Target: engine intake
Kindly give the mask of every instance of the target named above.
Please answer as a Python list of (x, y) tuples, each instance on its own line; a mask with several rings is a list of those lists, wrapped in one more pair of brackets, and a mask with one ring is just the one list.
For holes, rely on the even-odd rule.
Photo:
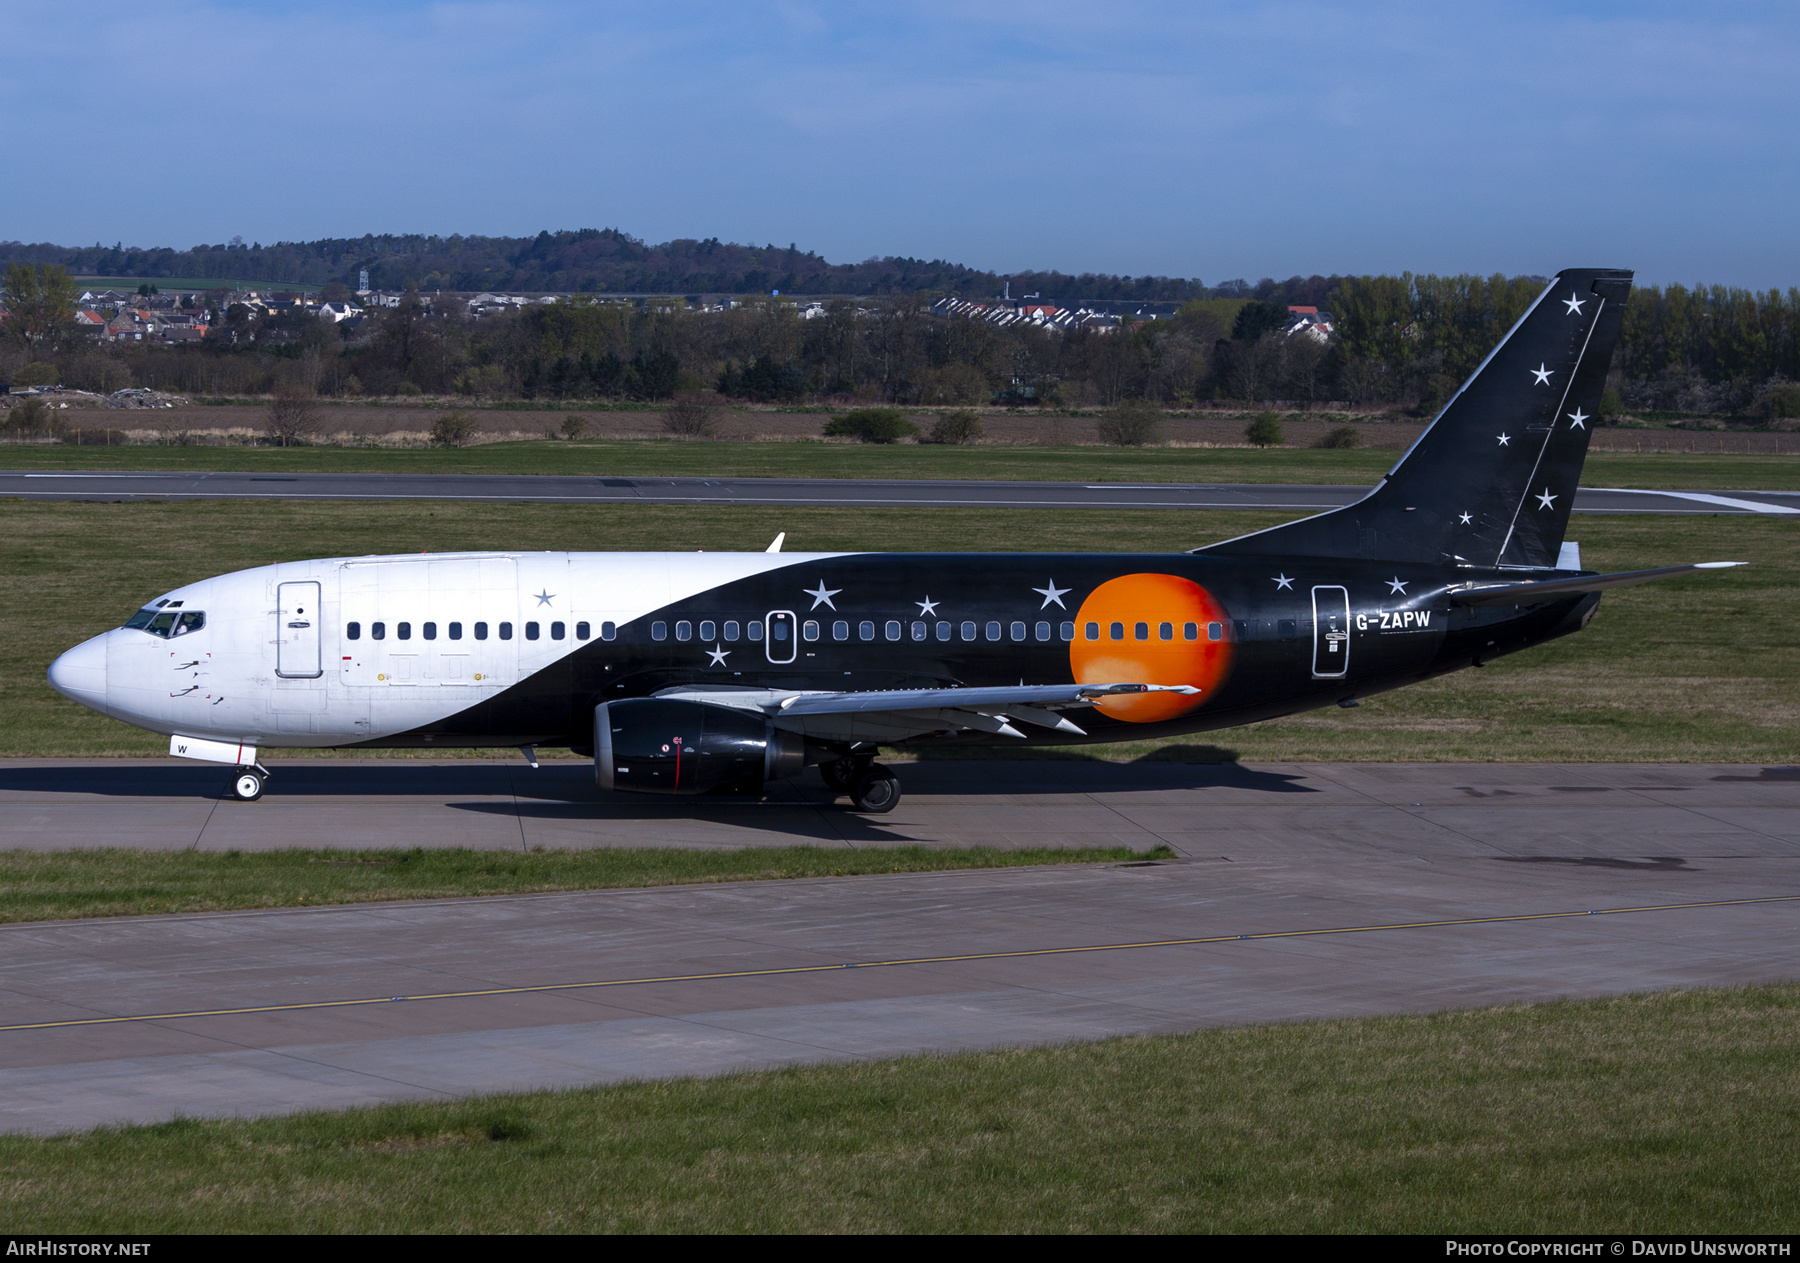
[(642, 698), (603, 703), (595, 708), (595, 772), (601, 789), (678, 794), (700, 794), (726, 787), (755, 789), (770, 781), (800, 774), (805, 764), (805, 744), (801, 735), (779, 730), (765, 716), (719, 705), (665, 698)]

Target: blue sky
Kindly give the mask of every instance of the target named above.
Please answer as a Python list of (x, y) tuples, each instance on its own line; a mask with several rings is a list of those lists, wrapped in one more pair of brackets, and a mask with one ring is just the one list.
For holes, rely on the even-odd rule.
[(836, 262), (889, 253), (944, 258), (999, 270), (1051, 268), (1223, 278), (1339, 271), (1549, 272), (1568, 265), (1632, 266), (1644, 280), (1800, 285), (1799, 7), (1791, 4), (1129, 3), (559, 3), (230, 3), (169, 0), (133, 9), (8, 0), (0, 130), (9, 173), (0, 189), (0, 238), (151, 245), (408, 231), (525, 234), (543, 228), (618, 227), (650, 240), (709, 236), (814, 249)]

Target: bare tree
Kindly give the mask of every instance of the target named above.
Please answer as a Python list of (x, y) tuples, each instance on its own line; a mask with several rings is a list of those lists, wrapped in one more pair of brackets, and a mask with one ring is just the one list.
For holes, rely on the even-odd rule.
[(265, 433), (269, 439), (285, 447), (302, 442), (316, 431), (318, 420), (317, 407), (312, 392), (302, 387), (285, 387), (277, 392), (267, 409)]
[(1140, 397), (1123, 400), (1107, 410), (1096, 424), (1097, 433), (1103, 442), (1123, 446), (1140, 446), (1161, 441), (1162, 435), (1163, 411), (1154, 404)]
[(695, 438), (711, 436), (715, 422), (715, 409), (697, 400), (690, 398), (675, 401), (665, 411), (663, 417), (664, 428), (668, 433), (681, 437)]

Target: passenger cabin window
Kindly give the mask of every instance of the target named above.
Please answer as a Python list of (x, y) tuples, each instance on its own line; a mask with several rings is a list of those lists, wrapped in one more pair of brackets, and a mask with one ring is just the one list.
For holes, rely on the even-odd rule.
[(1278, 634), (1283, 639), (1294, 639), (1297, 635), (1297, 620), (1291, 619), (1283, 619), (1278, 621)]
[(985, 638), (989, 641), (998, 641), (1002, 639), (1002, 625), (996, 621), (991, 621), (986, 625), (985, 634)]
[(693, 631), (692, 622), (684, 620), (675, 623), (675, 637), (677, 641), (686, 642), (692, 639)]
[(1085, 638), (1090, 641), (1096, 641), (1100, 639), (1100, 630), (1098, 622), (1088, 622), (1085, 626)]
[(968, 642), (976, 640), (978, 631), (977, 624), (972, 621), (966, 621), (961, 624), (960, 632), (962, 641)]
[(1191, 641), (1197, 640), (1198, 636), (1198, 624), (1191, 622), (1186, 622), (1183, 627), (1183, 636), (1184, 640)]
[(1138, 622), (1134, 624), (1134, 638), (1139, 641), (1145, 641), (1149, 639), (1149, 628), (1147, 622)]
[(377, 641), (383, 641), (386, 637), (386, 623), (379, 621), (370, 623), (370, 639)]
[(901, 641), (903, 632), (902, 623), (898, 620), (888, 620), (885, 624), (884, 631), (885, 639), (890, 642)]
[(534, 621), (529, 621), (524, 626), (525, 639), (529, 641), (535, 641), (539, 639), (540, 635), (540, 625)]
[(421, 629), (422, 639), (429, 641), (436, 641), (438, 629), (436, 622), (431, 621), (424, 622)]
[(651, 636), (654, 641), (666, 641), (668, 637), (668, 626), (666, 622), (656, 621), (651, 624)]
[[(1011, 639), (1016, 642), (1027, 640), (1027, 625), (1023, 622), (1012, 622), (1010, 630)], [(1047, 633), (1047, 624), (1045, 629)]]
[(1173, 625), (1168, 622), (1163, 622), (1159, 624), (1158, 635), (1160, 640), (1169, 641), (1173, 639)]
[(1038, 621), (1035, 626), (1034, 632), (1036, 640), (1042, 642), (1050, 640), (1052, 635), (1051, 624), (1046, 621)]
[(814, 620), (806, 620), (803, 625), (802, 632), (804, 639), (809, 642), (816, 642), (820, 636), (820, 624)]
[(937, 639), (941, 642), (948, 642), (952, 636), (952, 624), (947, 621), (940, 621), (935, 624), (935, 630)]
[(702, 641), (711, 641), (716, 639), (717, 626), (713, 621), (705, 620), (699, 624), (699, 636)]
[[(858, 638), (864, 642), (870, 642), (876, 640), (876, 624), (872, 621), (865, 620), (858, 623)], [(894, 629), (896, 634), (893, 638), (897, 638), (898, 629), (897, 624)]]
[(1124, 639), (1124, 626), (1122, 622), (1114, 622), (1109, 624), (1109, 635), (1111, 640), (1116, 641), (1120, 641)]
[(352, 641), (360, 640), (361, 635), (361, 624), (357, 621), (351, 621), (346, 624), (345, 633), (345, 639)]
[(396, 623), (396, 638), (403, 641), (410, 640), (412, 628), (410, 622), (402, 622)]
[[(1073, 622), (1065, 621), (1060, 624), (1060, 639), (1065, 642), (1072, 642), (1075, 638), (1075, 626)], [(1090, 623), (1090, 627), (1095, 627), (1095, 634), (1090, 635), (1089, 639), (1097, 639), (1097, 626)]]
[(764, 634), (764, 626), (761, 620), (751, 620), (746, 625), (746, 631), (747, 639), (752, 642), (761, 642)]
[(508, 641), (513, 638), (514, 628), (513, 624), (508, 621), (503, 621), (498, 624), (498, 638), (503, 641)]
[(1207, 628), (1208, 640), (1216, 642), (1223, 640), (1223, 624), (1215, 621), (1207, 623)]
[(911, 625), (911, 639), (916, 642), (922, 642), (926, 640), (928, 635), (927, 625), (922, 621), (914, 621)]
[(723, 640), (728, 643), (734, 643), (740, 639), (740, 624), (734, 620), (728, 620), (724, 623), (723, 632)]
[(489, 625), (484, 621), (476, 621), (473, 626), (473, 631), (474, 639), (478, 641), (484, 641), (488, 639), (489, 635)]
[(610, 642), (616, 638), (617, 631), (616, 624), (610, 621), (604, 621), (601, 626), (601, 637), (603, 641)]
[(839, 621), (833, 622), (832, 633), (834, 641), (847, 641), (850, 636), (848, 621)]
[(559, 621), (551, 623), (550, 630), (551, 639), (560, 641), (566, 638), (566, 625), (562, 622)]
[(460, 641), (463, 637), (463, 624), (458, 621), (453, 621), (447, 624), (447, 635), (449, 640), (454, 641)]
[(583, 621), (576, 624), (576, 637), (578, 640), (585, 641), (591, 638), (591, 628), (590, 623)]

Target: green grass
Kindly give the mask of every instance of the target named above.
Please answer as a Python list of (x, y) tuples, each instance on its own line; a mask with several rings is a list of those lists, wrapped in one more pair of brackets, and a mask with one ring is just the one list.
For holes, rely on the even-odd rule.
[(365, 850), (298, 849), (251, 853), (109, 849), (62, 851), (0, 851), (0, 923), (63, 919), (321, 905), (901, 872), (917, 872), (1072, 863), (1123, 862), (1170, 855), (1166, 847), (1142, 853), (1122, 847), (1077, 850), (901, 847), (837, 849), (797, 846), (720, 851), (622, 848), (514, 853), (463, 849)]
[(1792, 1233), (1800, 1200), (1800, 986), (1780, 985), (1403, 1017), (1216, 1030), (1188, 1036), (1132, 1038), (1038, 1050), (976, 1053), (240, 1121), (183, 1121), (49, 1138), (0, 1138), (0, 1219), (15, 1233), (789, 1232)]
[[(760, 549), (780, 530), (792, 549), (1174, 551), (1275, 523), (1288, 515), (1269, 513), (1085, 512), (991, 509), (842, 509), (621, 505), (202, 502), (171, 504), (91, 504), (0, 502), (0, 594), (9, 622), (0, 642), (0, 756), (160, 755), (167, 743), (58, 697), (45, 682), (46, 665), (61, 650), (119, 623), (145, 599), (184, 582), (277, 559), (464, 549)], [(1742, 560), (1751, 566), (1607, 593), (1589, 630), (1521, 654), (1366, 701), (1359, 709), (1318, 712), (1206, 736), (1253, 760), (1746, 761), (1784, 763), (1800, 761), (1800, 551), (1794, 523), (1766, 517), (1596, 517), (1574, 520), (1586, 565), (1601, 570), (1626, 570), (1696, 560)], [(1195, 741), (1068, 749), (1063, 757), (1139, 758)]]
[[(542, 474), (671, 477), (794, 477), (912, 479), (973, 479), (1091, 482), (1374, 483), (1401, 455), (1396, 450), (1326, 449), (1035, 447), (846, 444), (817, 442), (691, 442), (660, 440), (577, 442), (534, 440), (490, 443), (468, 448), (394, 448), (195, 446), (84, 447), (55, 444), (11, 444), (0, 447), (0, 467), (15, 470), (80, 470)], [(1743, 455), (1595, 452), (1586, 461), (1584, 485), (1679, 489), (1800, 490), (1800, 455)], [(119, 412), (91, 424), (129, 425), (136, 414)]]

